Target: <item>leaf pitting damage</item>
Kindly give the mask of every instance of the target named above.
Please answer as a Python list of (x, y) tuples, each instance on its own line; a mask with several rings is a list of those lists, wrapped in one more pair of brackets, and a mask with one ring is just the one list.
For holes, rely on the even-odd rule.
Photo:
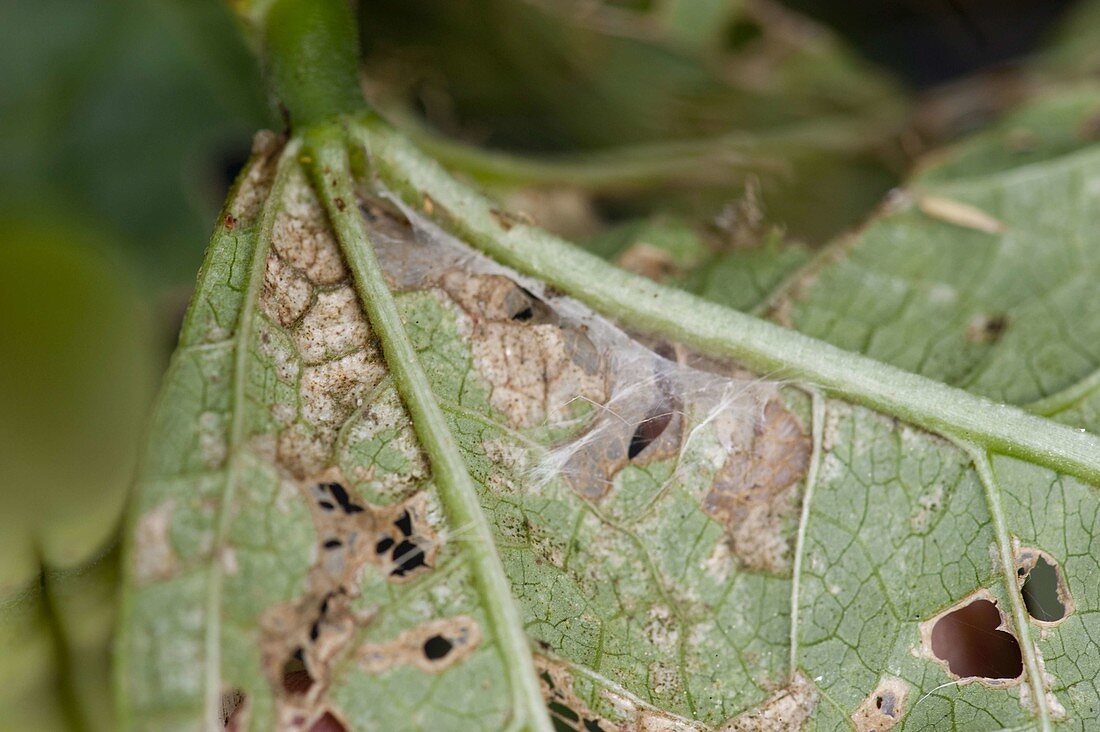
[[(907, 695), (927, 669), (957, 671), (934, 632), (966, 594), (989, 583), (987, 564), (972, 561), (987, 529), (969, 468), (941, 439), (830, 401), (821, 480), (806, 526), (795, 526), (813, 453), (804, 392), (747, 376), (671, 344), (645, 344), (567, 297), (480, 257), (374, 182), (363, 185), (359, 206), (409, 335), (479, 491), (541, 671), (548, 709), (567, 729), (795, 730), (832, 713), (862, 729), (887, 729), (907, 714)], [(472, 717), (500, 727), (509, 721), (508, 677), (463, 559), (464, 528), (445, 521), (428, 466), (323, 212), (302, 171), (294, 170), (280, 199), (256, 297), (252, 340), (181, 352), (173, 379), (192, 367), (205, 388), (172, 392), (186, 436), (171, 444), (145, 483), (136, 536), (145, 564), (134, 567), (137, 611), (146, 624), (126, 650), (136, 663), (154, 667), (161, 656), (141, 639), (171, 621), (177, 670), (202, 661), (188, 634), (203, 623), (181, 585), (203, 585), (203, 569), (216, 561), (227, 579), (217, 610), (228, 618), (218, 682), (234, 700), (223, 714), (242, 728), (316, 728), (352, 720), (351, 727), (447, 726)], [(891, 677), (899, 648), (913, 648), (918, 619), (934, 612), (905, 594), (908, 578), (940, 577), (943, 557), (957, 561), (941, 585), (953, 609), (927, 622), (926, 654)], [(225, 440), (228, 402), (217, 389), (231, 380), (218, 349), (245, 348), (243, 444)], [(225, 471), (240, 481), (224, 545), (212, 545), (212, 523)], [(788, 668), (789, 597), (796, 581), (802, 586), (800, 668)], [(840, 681), (831, 654), (837, 646), (866, 648), (871, 665)], [(842, 623), (846, 608), (877, 602), (890, 617), (853, 632)], [(133, 684), (150, 710), (170, 696), (198, 706), (191, 690)], [(892, 552), (880, 575), (865, 546), (878, 525)], [(789, 577), (796, 530), (806, 533), (805, 577)], [(993, 632), (1013, 637), (992, 593), (963, 601), (998, 612)], [(998, 688), (1015, 683), (1021, 671), (965, 676)], [(244, 212), (234, 214), (233, 236), (244, 237), (256, 226)], [(232, 340), (233, 308), (218, 316), (220, 340)], [(196, 313), (217, 310), (227, 299), (206, 303), (212, 285), (202, 289)], [(960, 534), (947, 524), (973, 519)]]

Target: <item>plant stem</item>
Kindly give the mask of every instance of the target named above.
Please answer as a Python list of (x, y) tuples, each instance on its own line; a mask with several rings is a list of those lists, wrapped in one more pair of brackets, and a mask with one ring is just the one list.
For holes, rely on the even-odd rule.
[(264, 54), (272, 90), (278, 102), (288, 113), (292, 127), (302, 129), (340, 115), (366, 109), (358, 84), (358, 46), (355, 20), (347, 0), (274, 0), (264, 19)]
[(505, 265), (542, 280), (627, 326), (673, 339), (708, 354), (733, 359), (764, 375), (796, 380), (935, 432), (982, 445), (985, 449), (1024, 459), (1100, 485), (1100, 438), (905, 371), (629, 273), (536, 227), (501, 221), (488, 201), (453, 179), (446, 171), (378, 120), (364, 118), (353, 125), (353, 130), (371, 157), (372, 169), (409, 204), (423, 209), (472, 246)]
[(396, 388), (410, 414), (413, 427), (431, 465), (433, 479), (457, 541), (463, 541), (463, 549), (504, 663), (513, 695), (514, 726), (544, 732), (552, 730), (524, 626), (488, 520), (482, 509), (477, 488), (470, 476), (463, 457), (407, 333), (368, 236), (353, 188), (346, 139), (338, 127), (325, 127), (307, 132), (315, 185), (326, 208), (351, 271), (360, 300), (372, 328), (382, 344), (382, 350)]

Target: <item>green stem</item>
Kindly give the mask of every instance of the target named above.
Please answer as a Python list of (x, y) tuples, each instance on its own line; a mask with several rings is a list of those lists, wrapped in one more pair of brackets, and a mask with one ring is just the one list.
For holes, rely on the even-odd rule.
[(370, 325), (381, 341), (383, 353), (397, 390), (409, 412), (417, 436), (431, 464), (433, 478), (452, 527), (456, 541), (461, 541), (480, 597), (509, 675), (516, 718), (513, 726), (546, 732), (553, 729), (547, 712), (525, 629), (489, 524), (480, 504), (478, 491), (408, 335), (371, 244), (358, 207), (344, 135), (338, 127), (327, 127), (308, 132), (315, 184), (334, 227)]
[(368, 119), (354, 123), (353, 132), (371, 155), (372, 170), (411, 205), (422, 208), (426, 197), (431, 199), (430, 214), (470, 244), (505, 265), (542, 280), (627, 326), (673, 339), (708, 354), (733, 359), (762, 374), (796, 380), (935, 432), (979, 444), (989, 450), (1018, 457), (1100, 485), (1100, 438), (899, 369), (624, 271), (546, 232), (530, 226), (499, 221), (490, 203), (458, 182), (383, 123)]
[(1041, 732), (1048, 732), (1051, 728), (1050, 711), (1046, 693), (1046, 686), (1039, 660), (1039, 653), (1031, 638), (1029, 618), (1017, 580), (1015, 555), (1012, 548), (1012, 543), (1000, 498), (1000, 489), (988, 453), (984, 450), (971, 444), (961, 445), (969, 454), (983, 486), (993, 526), (1000, 568), (1026, 668)]
[(566, 186), (596, 193), (624, 193), (664, 185), (723, 185), (749, 174), (784, 176), (804, 157), (833, 152), (855, 153), (868, 150), (881, 141), (883, 134), (840, 116), (791, 125), (778, 130), (748, 133), (734, 131), (709, 137), (632, 145), (554, 157), (533, 157), (497, 150), (489, 150), (444, 137), (410, 113), (389, 105), (378, 111), (409, 137), (429, 155), (451, 169), (467, 174), (482, 184), (506, 187), (529, 186)]
[(358, 84), (358, 63), (359, 53), (355, 20), (347, 0), (274, 0), (264, 18), (264, 54), (272, 90), (277, 100), (287, 110), (293, 128), (304, 128), (349, 113), (366, 109)]

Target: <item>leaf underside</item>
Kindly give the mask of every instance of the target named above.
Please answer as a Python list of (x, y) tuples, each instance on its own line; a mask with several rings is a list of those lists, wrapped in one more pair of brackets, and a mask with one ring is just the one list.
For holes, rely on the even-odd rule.
[[(573, 299), (484, 258), (434, 223), (431, 198), (406, 203), (374, 179), (360, 179), (356, 202), (371, 241), (338, 242), (296, 146), (264, 135), (220, 222), (156, 413), (133, 519), (120, 656), (122, 708), (136, 728), (347, 729), (502, 729), (521, 716), (486, 603), (515, 603), (530, 641), (530, 659), (556, 729), (912, 729), (1085, 728), (1100, 713), (1096, 613), (1095, 488), (1020, 460), (985, 453), (796, 384), (773, 382), (679, 344), (624, 331)], [(432, 391), (475, 483), (512, 590), (506, 598), (478, 591), (462, 538), (470, 526), (452, 525), (342, 255), (341, 246), (373, 246)], [(986, 635), (1015, 645), (1019, 671), (1008, 677), (960, 674), (935, 639), (949, 613), (984, 601), (996, 609)], [(1020, 588), (1041, 556), (1057, 570), (1064, 616), (1041, 624), (1029, 619)]]

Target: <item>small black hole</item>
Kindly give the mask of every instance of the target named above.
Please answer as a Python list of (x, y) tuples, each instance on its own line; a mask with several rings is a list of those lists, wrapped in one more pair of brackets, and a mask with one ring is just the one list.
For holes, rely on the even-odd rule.
[(376, 545), (376, 553), (383, 554), (389, 550), (395, 543), (393, 539), (387, 536), (380, 540)]
[(412, 535), (412, 525), (411, 516), (407, 510), (402, 513), (402, 515), (393, 523), (405, 537)]
[(319, 501), (319, 506), (326, 511), (331, 511), (335, 509), (335, 505), (331, 502), (324, 500)]
[(343, 542), (338, 539), (331, 539), (324, 542), (323, 547), (329, 550), (335, 549), (343, 546)]
[(580, 722), (580, 716), (574, 710), (559, 702), (549, 702), (548, 708), (554, 718), (558, 719), (567, 720), (575, 725)]
[(513, 315), (511, 320), (522, 322), (528, 321), (534, 316), (533, 308), (529, 306), (529, 307), (523, 309)]
[(438, 660), (443, 658), (453, 649), (453, 644), (447, 639), (439, 635), (434, 635), (425, 642), (423, 648), (425, 656), (430, 660)]
[(395, 547), (392, 557), (397, 566), (391, 573), (392, 576), (403, 577), (419, 567), (426, 566), (426, 563), (423, 550), (414, 543), (407, 541), (403, 541)]
[(587, 732), (605, 732), (599, 723), (599, 721), (594, 719), (585, 719), (584, 722), (584, 726)]

